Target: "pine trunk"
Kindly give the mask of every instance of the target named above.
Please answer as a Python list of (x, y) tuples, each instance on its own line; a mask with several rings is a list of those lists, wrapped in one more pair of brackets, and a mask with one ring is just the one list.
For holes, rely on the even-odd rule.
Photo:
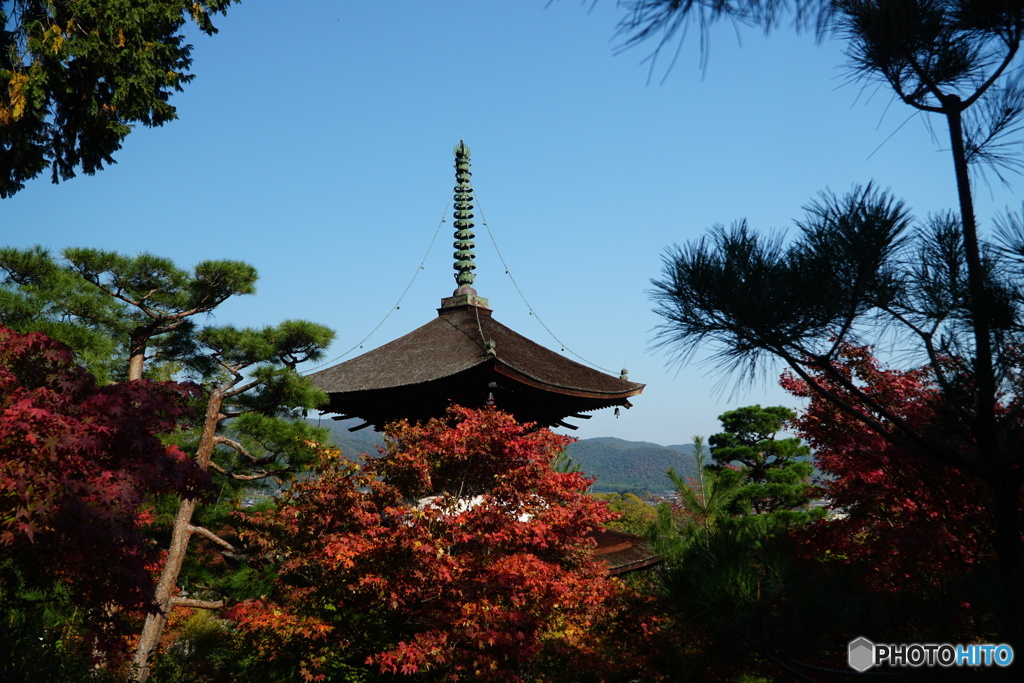
[(1024, 645), (1021, 641), (1021, 619), (1024, 602), (1024, 577), (1021, 564), (1022, 556), (1020, 509), (1020, 480), (1014, 476), (997, 477), (992, 487), (995, 501), (996, 533), (996, 545), (999, 581), (1001, 585), (1002, 600), (999, 607), (1002, 635), (1002, 640), (1012, 646), (1015, 652), (1024, 652)]
[[(174, 601), (174, 594), (192, 535), (192, 520), (197, 504), (195, 499), (181, 500), (175, 519), (170, 547), (156, 587), (155, 600), (158, 611), (147, 615), (133, 659), (129, 680), (135, 683), (144, 683), (150, 674), (153, 657), (156, 653)], [(219, 389), (210, 394), (196, 458), (197, 463), (204, 471), (208, 469), (214, 449), (217, 428), (223, 416), (220, 411), (224, 400), (224, 391)]]
[(132, 381), (142, 379), (146, 348), (149, 336), (146, 331), (140, 328), (133, 331), (130, 337), (129, 344), (128, 381)]
[(975, 347), (974, 369), (975, 389), (974, 421), (972, 434), (983, 469), (994, 474), (987, 478), (993, 489), (996, 527), (995, 546), (1001, 597), (997, 609), (1000, 615), (1002, 638), (1020, 652), (1020, 624), (1024, 614), (1022, 558), (1024, 551), (1022, 547), (1020, 515), (1020, 481), (1016, 474), (1006, 470), (1004, 455), (997, 432), (996, 406), (998, 401), (991, 337), (990, 314), (984, 271), (982, 263), (968, 167), (963, 139), (962, 116), (963, 104), (957, 95), (948, 95), (942, 101), (949, 127), (963, 233), (963, 243), (968, 274), (969, 308), (972, 318)]

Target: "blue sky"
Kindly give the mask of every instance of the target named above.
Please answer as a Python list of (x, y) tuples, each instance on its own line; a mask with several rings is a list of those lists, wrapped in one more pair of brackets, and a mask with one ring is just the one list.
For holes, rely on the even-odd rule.
[[(940, 121), (933, 130), (881, 87), (848, 84), (840, 42), (816, 44), (812, 36), (781, 31), (765, 39), (758, 31), (721, 25), (712, 36), (709, 64), (702, 70), (695, 32), (663, 84), (660, 70), (649, 84), (645, 46), (616, 55), (615, 26), (622, 13), (613, 2), (456, 0), (369, 2), (246, 0), (218, 21), (219, 35), (193, 37), (196, 79), (172, 99), (181, 118), (163, 128), (135, 130), (110, 169), (56, 185), (41, 177), (12, 199), (0, 200), (0, 229), (8, 245), (83, 246), (166, 255), (185, 267), (205, 259), (232, 258), (254, 263), (261, 275), (258, 294), (222, 305), (212, 322), (259, 326), (297, 317), (327, 324), (339, 333), (330, 359), (355, 346), (391, 311), (361, 350), (376, 347), (427, 322), (452, 288), (450, 193), (454, 184), (452, 148), (462, 136), (471, 148), (477, 203), (516, 281), (537, 314), (570, 350), (615, 373), (623, 367), (648, 388), (618, 420), (604, 410), (573, 434), (678, 443), (717, 431), (717, 414), (752, 403), (798, 405), (773, 382), (740, 387), (699, 363), (672, 367), (666, 354), (649, 350), (657, 319), (648, 292), (666, 247), (698, 238), (712, 225), (746, 218), (757, 229), (787, 228), (819, 190), (843, 191), (872, 179), (903, 197), (918, 216), (954, 207), (956, 190)], [(537, 322), (506, 275), (484, 227), (477, 220), (477, 286), (504, 324), (556, 350), (562, 349)], [(983, 225), (1006, 206), (1019, 208), (1010, 191), (997, 184), (977, 186), (978, 213)], [(447, 219), (421, 271), (417, 271), (442, 216)], [(397, 311), (392, 309), (415, 273), (419, 274)]]

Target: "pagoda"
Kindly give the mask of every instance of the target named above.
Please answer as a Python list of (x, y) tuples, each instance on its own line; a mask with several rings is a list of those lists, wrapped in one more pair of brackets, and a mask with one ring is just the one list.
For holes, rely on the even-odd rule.
[(631, 407), (628, 399), (641, 393), (645, 385), (628, 381), (625, 369), (618, 377), (584, 366), (532, 341), (494, 319), (488, 300), (478, 295), (473, 286), (475, 275), (473, 204), (469, 147), (461, 140), (455, 148), (456, 185), (454, 189), (454, 260), (456, 288), (451, 296), (443, 298), (436, 318), (402, 337), (348, 361), (309, 375), (314, 385), (328, 394), (329, 400), (323, 411), (364, 421), (352, 430), (373, 426), (379, 430), (387, 423), (400, 418), (416, 421), (442, 416), (451, 403), (473, 408), (492, 405), (513, 415), (520, 422), (534, 422), (541, 426), (574, 428), (565, 418), (589, 419), (589, 411), (612, 407)]
[[(473, 207), (469, 147), (461, 140), (455, 148), (456, 185), (454, 189), (454, 262), (456, 289), (450, 297), (443, 298), (436, 319), (389, 343), (345, 362), (308, 375), (315, 386), (327, 393), (329, 402), (322, 411), (339, 415), (333, 419), (360, 418), (363, 422), (351, 430), (372, 426), (379, 430), (386, 424), (401, 418), (417, 421), (443, 416), (451, 403), (477, 409), (490, 404), (513, 415), (520, 422), (533, 422), (546, 427), (558, 426), (576, 429), (565, 418), (590, 418), (584, 413), (603, 408), (631, 407), (628, 399), (641, 393), (645, 385), (628, 381), (625, 369), (618, 378), (575, 362), (524, 337), (494, 319), (488, 301), (473, 288), (475, 270)], [(662, 560), (637, 536), (604, 528), (594, 533), (594, 556), (604, 561), (610, 574), (615, 575), (656, 564)]]

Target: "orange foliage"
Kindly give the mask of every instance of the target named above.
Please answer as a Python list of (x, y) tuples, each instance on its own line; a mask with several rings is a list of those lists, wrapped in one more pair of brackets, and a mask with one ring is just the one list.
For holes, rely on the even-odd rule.
[(569, 441), (547, 430), (516, 423), (510, 415), (491, 409), (477, 411), (452, 407), (447, 418), (415, 426), (402, 421), (387, 429), (387, 445), (381, 457), (359, 466), (325, 451), (317, 478), (294, 485), (278, 510), (249, 516), (249, 537), (281, 565), (274, 595), (239, 605), (231, 613), (242, 635), (267, 663), (287, 676), (299, 672), (305, 680), (330, 680), (344, 672), (363, 667), (384, 674), (423, 674), (453, 680), (478, 679), (513, 681), (538, 677), (539, 662), (577, 674), (614, 665), (603, 659), (598, 631), (610, 632), (609, 622), (627, 604), (620, 587), (591, 556), (590, 531), (612, 516), (603, 503), (585, 495), (590, 482), (580, 474), (554, 472), (550, 463)]

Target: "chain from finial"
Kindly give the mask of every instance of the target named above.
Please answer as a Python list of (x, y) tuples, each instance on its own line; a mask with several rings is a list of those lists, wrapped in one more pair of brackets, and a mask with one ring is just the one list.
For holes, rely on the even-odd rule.
[(455, 241), (453, 246), (456, 250), (453, 256), (455, 260), (453, 267), (457, 272), (455, 276), (457, 288), (472, 287), (475, 277), (472, 271), (476, 268), (475, 264), (473, 222), (473, 191), (471, 183), (470, 160), (470, 148), (461, 140), (454, 150), (457, 185), (454, 189), (454, 213)]

